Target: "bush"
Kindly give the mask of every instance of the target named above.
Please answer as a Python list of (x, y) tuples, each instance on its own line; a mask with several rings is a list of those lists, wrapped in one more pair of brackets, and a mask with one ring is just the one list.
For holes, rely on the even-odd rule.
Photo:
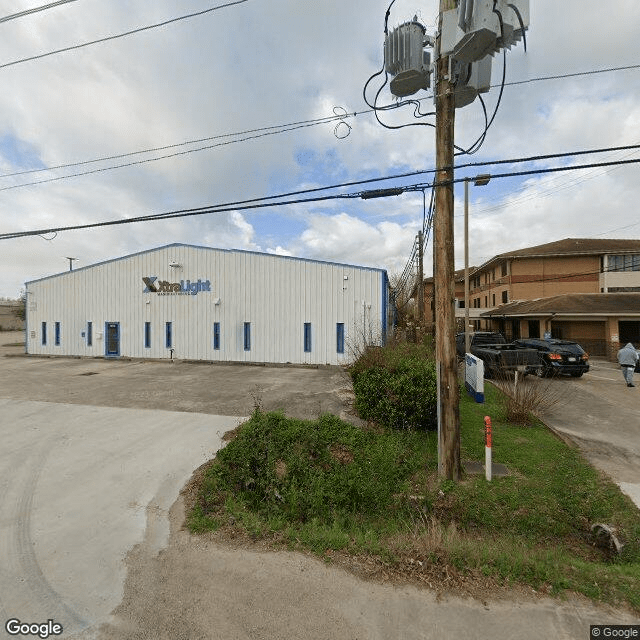
[[(313, 521), (330, 526), (338, 518), (379, 516), (391, 508), (393, 496), (420, 466), (419, 453), (407, 454), (407, 438), (396, 433), (378, 434), (363, 430), (330, 415), (325, 415), (314, 421), (290, 419), (279, 413), (266, 413), (256, 410), (250, 420), (241, 427), (235, 439), (217, 453), (216, 462), (208, 471), (204, 482), (200, 505), (203, 514), (214, 514), (223, 509), (228, 500), (237, 500), (246, 508), (263, 518), (288, 523), (305, 523)], [(416, 444), (410, 451), (420, 451)]]
[(350, 371), (355, 395), (355, 408), (361, 418), (373, 421), (390, 428), (411, 428), (427, 430), (437, 430), (437, 391), (435, 363), (430, 349), (422, 345), (404, 343), (385, 347), (369, 347), (352, 366)]
[(533, 378), (522, 378), (518, 381), (514, 378), (501, 377), (494, 381), (495, 386), (502, 391), (501, 405), (504, 412), (504, 417), (507, 422), (518, 425), (531, 425), (537, 423), (537, 419), (542, 417), (544, 413), (562, 401), (562, 389), (548, 381), (544, 381)]

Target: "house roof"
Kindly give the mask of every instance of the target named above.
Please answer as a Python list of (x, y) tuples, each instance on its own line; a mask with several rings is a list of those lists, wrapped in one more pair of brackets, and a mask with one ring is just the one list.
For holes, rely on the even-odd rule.
[(640, 316), (640, 293), (595, 293), (593, 294), (567, 294), (525, 301), (516, 301), (502, 305), (492, 310), (481, 314), (482, 317), (522, 316), (549, 315), (583, 315), (587, 316), (602, 315), (615, 316), (626, 315)]
[(476, 270), (480, 271), (493, 263), (508, 259), (519, 259), (532, 257), (561, 256), (600, 255), (611, 254), (640, 253), (640, 239), (610, 239), (580, 238), (568, 238), (562, 240), (499, 254), (491, 258)]

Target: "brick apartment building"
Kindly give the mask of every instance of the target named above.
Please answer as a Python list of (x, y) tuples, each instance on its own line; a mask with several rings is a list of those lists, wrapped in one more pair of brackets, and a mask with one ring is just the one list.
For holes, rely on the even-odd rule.
[[(496, 255), (480, 266), (470, 268), (470, 318), (473, 330), (500, 330), (509, 338), (542, 336), (549, 332), (555, 337), (581, 340), (592, 343), (592, 352), (609, 353), (618, 340), (640, 342), (640, 240), (584, 239), (565, 239), (554, 242)], [(459, 330), (464, 330), (464, 269), (455, 273), (456, 316)], [(425, 316), (428, 321), (433, 318), (433, 278), (425, 279)], [(591, 306), (595, 313), (594, 301), (598, 302), (598, 315), (590, 318), (586, 313)], [(596, 294), (610, 294), (595, 299), (588, 297)], [(536, 305), (523, 306), (515, 303), (532, 302)], [(585, 294), (580, 299), (574, 294)]]

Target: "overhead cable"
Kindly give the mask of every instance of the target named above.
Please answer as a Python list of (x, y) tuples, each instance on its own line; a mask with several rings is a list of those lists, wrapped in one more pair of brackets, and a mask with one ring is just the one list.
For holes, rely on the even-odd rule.
[[(341, 199), (353, 199), (361, 197), (362, 192), (354, 192), (345, 194), (334, 194), (303, 199), (287, 200), (282, 200), (274, 202), (265, 202), (282, 196), (269, 196), (248, 200), (241, 203), (231, 203), (179, 210), (162, 213), (80, 225), (73, 225), (30, 231), (25, 231), (0, 234), (0, 240), (53, 233), (64, 231), (75, 230), (161, 220), (235, 211), (249, 210), (270, 207), (276, 207)], [(625, 160), (558, 167), (500, 174), (492, 174), (491, 180), (518, 176), (544, 174), (571, 171), (590, 168), (619, 165), (627, 165), (640, 163), (640, 158)], [(431, 186), (445, 186), (465, 181), (468, 178), (460, 178), (436, 183), (418, 183), (403, 187), (406, 192), (420, 191)]]
[[(140, 160), (56, 177), (38, 181), (34, 181), (0, 188), (0, 192), (10, 190), (68, 179), (102, 172), (114, 169), (135, 166), (163, 158), (175, 157), (188, 154), (198, 150), (209, 149), (230, 144), (244, 140), (258, 138), (294, 130), (332, 121), (341, 116), (330, 116), (322, 119), (307, 121), (302, 121), (300, 125), (277, 131), (267, 131), (273, 127), (254, 130), (267, 132), (237, 140), (214, 144), (199, 148), (165, 155), (158, 158)], [(460, 164), (444, 168), (458, 170), (466, 168), (523, 163), (585, 155), (640, 149), (640, 144), (584, 150), (489, 161)], [(343, 183), (321, 187), (314, 189), (291, 192), (291, 196), (315, 191), (319, 191), (366, 184), (383, 181), (426, 175), (436, 173), (438, 169), (427, 169)], [(101, 161), (97, 159), (76, 163), (72, 163), (44, 169), (28, 170), (23, 173), (49, 170), (50, 169), (84, 165)], [(113, 157), (122, 158), (144, 152), (140, 151)], [(11, 177), (23, 172), (0, 175), (0, 178)], [(176, 145), (169, 145), (163, 148), (170, 148), (190, 143), (180, 143)], [(226, 134), (221, 137), (236, 134)]]
[(50, 9), (61, 5), (76, 1), (77, 0), (57, 0), (57, 1), (22, 11), (9, 15), (0, 18), (0, 23), (8, 22), (8, 21), (27, 16), (32, 14)]
[(203, 15), (223, 8), (248, 2), (250, 0), (235, 0), (230, 2), (203, 10), (174, 18), (150, 25), (134, 29), (129, 31), (74, 45), (12, 61), (7, 63), (0, 64), (0, 69), (2, 69), (31, 61), (40, 59), (62, 53), (121, 38), (149, 30), (165, 26), (180, 21)]

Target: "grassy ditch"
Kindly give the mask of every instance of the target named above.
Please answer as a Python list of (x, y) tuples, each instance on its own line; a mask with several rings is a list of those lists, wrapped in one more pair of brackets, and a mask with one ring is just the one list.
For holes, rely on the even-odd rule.
[[(437, 479), (436, 433), (424, 430), (376, 428), (361, 429), (327, 414), (314, 421), (293, 420), (278, 413), (255, 412), (205, 470), (187, 519), (192, 532), (213, 530), (223, 537), (242, 535), (291, 548), (309, 550), (326, 558), (350, 557), (363, 565), (378, 567), (378, 574), (445, 588), (458, 586), (473, 594), (473, 584), (526, 585), (544, 593), (556, 594), (569, 590), (609, 604), (626, 604), (640, 613), (640, 514), (631, 501), (540, 423), (523, 428), (505, 422), (500, 391), (489, 386), (485, 405), (477, 405), (463, 393), (461, 400), (462, 460), (484, 460), (484, 414), (493, 416), (493, 460), (507, 465), (510, 474), (487, 483), (484, 476), (467, 475), (458, 484)], [(615, 526), (618, 537), (625, 545), (621, 556), (596, 546), (589, 530), (594, 522)]]

